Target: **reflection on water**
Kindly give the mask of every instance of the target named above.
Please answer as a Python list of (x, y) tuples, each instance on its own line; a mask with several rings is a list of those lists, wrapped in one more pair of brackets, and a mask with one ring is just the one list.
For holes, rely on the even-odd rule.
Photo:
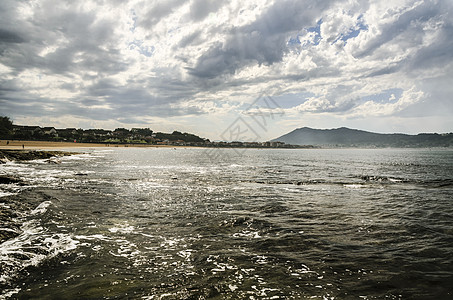
[(230, 155), (227, 160), (209, 161), (200, 149), (138, 149), (126, 148), (107, 151), (90, 150), (88, 154), (64, 158), (61, 165), (48, 165), (37, 162), (4, 165), (1, 172), (20, 175), (28, 186), (3, 186), (0, 202), (5, 207), (27, 202), (33, 209), (19, 213), (21, 235), (0, 245), (1, 272), (0, 283), (4, 297), (54, 299), (136, 298), (143, 299), (316, 299), (453, 298), (453, 208), (451, 201), (453, 186), (453, 150), (247, 150), (243, 156)]

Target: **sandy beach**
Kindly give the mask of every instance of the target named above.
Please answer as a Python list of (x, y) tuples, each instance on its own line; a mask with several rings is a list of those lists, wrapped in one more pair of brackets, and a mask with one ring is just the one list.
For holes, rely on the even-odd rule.
[[(162, 145), (136, 144), (111, 144), (89, 143), (60, 142), (40, 141), (30, 141), (8, 140), (0, 140), (0, 149), (10, 150), (23, 149), (27, 150), (46, 149), (76, 148), (81, 148), (104, 147), (180, 147), (182, 146)], [(189, 146), (183, 146), (186, 148)]]

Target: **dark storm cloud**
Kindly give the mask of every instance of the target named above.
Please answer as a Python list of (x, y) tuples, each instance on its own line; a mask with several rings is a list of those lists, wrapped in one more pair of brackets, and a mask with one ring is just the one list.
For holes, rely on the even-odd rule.
[(289, 0), (285, 1), (278, 1), (265, 12), (253, 23), (245, 26), (233, 29), (230, 33), (226, 41), (217, 43), (206, 52), (199, 57), (195, 66), (189, 69), (190, 74), (202, 78), (214, 78), (218, 76), (234, 74), (237, 70), (242, 68), (251, 64), (268, 65), (281, 61), (284, 54), (287, 49), (286, 44), (288, 35), (305, 27), (313, 25), (319, 17), (321, 12), (329, 6), (329, 1), (302, 1)]
[(7, 43), (15, 43), (15, 44), (24, 42), (24, 39), (19, 34), (15, 32), (2, 29), (0, 29), (0, 44)]

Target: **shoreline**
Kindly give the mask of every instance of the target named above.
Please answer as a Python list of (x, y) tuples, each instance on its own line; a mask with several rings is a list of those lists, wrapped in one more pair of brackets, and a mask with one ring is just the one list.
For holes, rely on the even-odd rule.
[(63, 142), (40, 141), (14, 140), (0, 140), (0, 150), (27, 150), (50, 149), (80, 148), (99, 148), (106, 147), (104, 148), (127, 147), (132, 147), (136, 148), (140, 147), (147, 148), (167, 147), (172, 148), (184, 148), (195, 147), (193, 146), (165, 145), (136, 144), (113, 144), (91, 143), (85, 143)]
[(139, 144), (116, 144), (94, 143), (84, 143), (64, 142), (42, 141), (16, 140), (8, 140), (2, 139), (0, 142), (0, 150), (62, 150), (82, 148), (160, 148), (193, 148), (216, 149), (267, 149), (310, 150), (310, 149), (317, 150), (350, 149), (376, 150), (385, 149), (402, 149), (406, 150), (411, 149), (453, 149), (453, 147), (336, 147), (316, 146), (306, 147), (302, 146), (293, 148), (279, 147), (258, 147), (216, 146), (172, 145)]
[(291, 147), (252, 147), (230, 146), (219, 146), (197, 145), (167, 145), (145, 144), (117, 144), (95, 143), (84, 143), (64, 142), (42, 141), (14, 140), (0, 140), (0, 150), (35, 150), (58, 149), (81, 148), (153, 148), (192, 148), (215, 149), (322, 149), (315, 147), (304, 147), (302, 146), (293, 148)]

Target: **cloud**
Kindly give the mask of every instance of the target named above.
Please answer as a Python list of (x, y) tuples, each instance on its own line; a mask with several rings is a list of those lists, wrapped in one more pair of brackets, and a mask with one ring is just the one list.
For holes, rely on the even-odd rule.
[(216, 43), (207, 51), (199, 57), (194, 68), (189, 68), (190, 74), (198, 77), (213, 78), (225, 75), (233, 75), (237, 70), (252, 64), (265, 65), (271, 65), (282, 60), (283, 56), (288, 50), (286, 43), (288, 38), (291, 34), (315, 23), (320, 12), (330, 4), (326, 1), (317, 1), (310, 7), (303, 5), (299, 1), (288, 0), (276, 2), (253, 22), (249, 24), (233, 29), (229, 32), (225, 41)]
[(99, 17), (96, 12), (73, 4), (58, 6), (52, 1), (43, 1), (40, 6), (30, 7), (32, 16), (28, 16), (23, 10), (17, 9), (15, 14), (24, 28), (16, 28), (18, 32), (28, 30), (26, 37), (19, 37), (18, 33), (9, 32), (10, 40), (14, 35), (17, 42), (5, 49), (6, 54), (2, 58), (2, 63), (10, 67), (15, 71), (19, 73), (27, 69), (37, 68), (48, 74), (81, 74), (81, 72), (91, 72), (113, 74), (125, 70), (125, 62), (122, 61), (120, 51), (115, 45), (116, 41), (111, 33), (114, 26), (114, 19)]
[(22, 120), (53, 120), (63, 125), (65, 119), (87, 124), (136, 124), (151, 122), (166, 129), (171, 124), (195, 124), (200, 132), (212, 132), (218, 124), (227, 125), (243, 112), (244, 108), (263, 92), (292, 104), (285, 107), (287, 121), (280, 124), (296, 124), (298, 120), (325, 120), (326, 124), (333, 124), (329, 118), (357, 125), (360, 120), (366, 126), (370, 117), (390, 120), (426, 115), (445, 119), (441, 124), (449, 124), (452, 112), (450, 107), (453, 52), (453, 3), (447, 0), (417, 1), (315, 1), (277, 0), (223, 1), (193, 0), (147, 1), (142, 0), (110, 1), (85, 0), (79, 1), (34, 1), (2, 0), (0, 6), (0, 113)]
[(197, 21), (203, 20), (203, 19), (209, 15), (209, 13), (217, 11), (222, 5), (223, 7), (224, 2), (220, 0), (194, 0), (191, 5), (190, 8), (190, 13), (189, 13), (192, 20)]
[(355, 107), (350, 116), (355, 118), (359, 117), (382, 116), (389, 116), (397, 114), (401, 112), (405, 109), (416, 103), (421, 102), (425, 95), (422, 91), (417, 91), (415, 86), (410, 89), (403, 92), (400, 98), (395, 102), (393, 93), (386, 102), (379, 102), (371, 100), (367, 101), (362, 104)]
[(11, 31), (0, 29), (0, 43), (3, 44), (13, 43), (16, 44), (24, 42), (24, 40), (18, 33)]
[[(198, 40), (199, 40), (201, 33), (202, 32), (198, 30), (185, 36), (180, 40), (178, 44), (177, 43), (178, 48), (184, 48), (192, 44)], [(176, 48), (175, 46), (174, 50)]]
[[(151, 5), (147, 10), (143, 18), (141, 18), (138, 25), (143, 26), (150, 29), (158, 23), (163, 19), (175, 11), (179, 6), (183, 5), (185, 1), (181, 0), (170, 0), (166, 1), (153, 1)], [(139, 6), (146, 6), (143, 0)]]
[(432, 39), (429, 43), (424, 45), (414, 54), (407, 67), (413, 72), (418, 72), (421, 70), (426, 70), (443, 68), (449, 65), (453, 62), (453, 41), (451, 37), (453, 36), (453, 24), (451, 23), (439, 28), (432, 28), (436, 31), (433, 35)]

